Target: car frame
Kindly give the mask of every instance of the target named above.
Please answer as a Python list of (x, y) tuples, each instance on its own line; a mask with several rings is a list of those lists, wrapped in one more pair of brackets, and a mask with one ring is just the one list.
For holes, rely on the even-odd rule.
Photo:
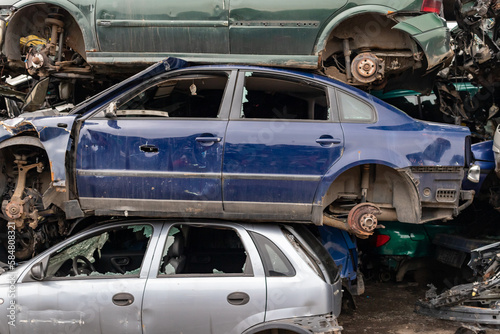
[[(282, 221), (325, 224), (343, 229), (362, 237), (372, 234), (379, 218), (417, 224), (436, 219), (450, 219), (472, 202), (472, 191), (461, 190), (461, 181), (471, 163), (469, 130), (465, 127), (416, 121), (395, 108), (355, 88), (322, 76), (289, 70), (231, 65), (190, 67), (182, 60), (169, 58), (78, 105), (67, 115), (55, 111), (28, 113), (0, 123), (0, 154), (5, 173), (3, 177), (3, 213), (5, 219), (16, 223), (17, 230), (25, 234), (24, 240), (50, 240), (71, 231), (72, 224), (87, 216), (144, 216), (217, 218), (258, 221)], [(127, 102), (139, 101), (162, 82), (182, 83), (186, 99), (201, 102), (203, 85), (219, 85), (215, 107), (209, 98), (192, 111), (198, 112), (209, 106), (216, 113), (209, 117), (174, 117), (163, 111), (152, 114), (137, 109), (130, 115)], [(260, 118), (249, 114), (255, 107), (263, 113), (268, 103), (250, 101), (250, 93), (267, 98), (274, 104), (271, 115)], [(25, 253), (28, 257), (34, 250), (31, 242)], [(60, 225), (47, 231), (49, 221)], [(282, 112), (275, 114), (275, 108), (282, 108)], [(163, 87), (168, 96), (171, 88)], [(320, 102), (307, 103), (313, 98)]]

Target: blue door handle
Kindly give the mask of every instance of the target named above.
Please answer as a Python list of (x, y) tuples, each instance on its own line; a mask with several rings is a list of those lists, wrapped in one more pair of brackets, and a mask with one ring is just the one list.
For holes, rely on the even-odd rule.
[(341, 140), (337, 138), (318, 138), (317, 140), (316, 138), (316, 143), (317, 143), (323, 146), (338, 144), (342, 143), (341, 142)]

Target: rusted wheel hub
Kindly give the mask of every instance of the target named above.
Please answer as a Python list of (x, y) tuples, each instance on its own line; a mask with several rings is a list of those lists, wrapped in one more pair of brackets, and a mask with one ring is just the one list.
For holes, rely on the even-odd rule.
[(23, 213), (23, 204), (21, 203), (15, 203), (11, 202), (9, 203), (8, 203), (5, 209), (6, 216), (10, 218), (11, 219), (16, 219), (21, 218), (21, 217)]
[(381, 214), (380, 209), (376, 206), (370, 203), (362, 203), (355, 206), (349, 213), (348, 217), (347, 222), (351, 230), (354, 234), (360, 238), (366, 238), (371, 235), (372, 235), (374, 230), (377, 226), (378, 222), (376, 215)]
[(352, 62), (351, 71), (354, 77), (360, 82), (365, 83), (369, 83), (383, 78), (383, 61), (377, 57), (373, 54), (365, 52), (360, 54), (356, 56)]

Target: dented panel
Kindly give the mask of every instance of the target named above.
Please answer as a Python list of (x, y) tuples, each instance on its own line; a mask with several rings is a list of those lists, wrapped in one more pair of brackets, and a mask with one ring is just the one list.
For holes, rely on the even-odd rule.
[(25, 117), (21, 117), (11, 120), (7, 120), (0, 122), (0, 141), (4, 141), (10, 137), (21, 135), (33, 135), (39, 138), (49, 157), (50, 161), (50, 166), (43, 167), (51, 170), (52, 180), (57, 185), (63, 186), (66, 179), (66, 171), (65, 164), (66, 152), (70, 143), (70, 132), (73, 126), (76, 116), (70, 116), (41, 118)]

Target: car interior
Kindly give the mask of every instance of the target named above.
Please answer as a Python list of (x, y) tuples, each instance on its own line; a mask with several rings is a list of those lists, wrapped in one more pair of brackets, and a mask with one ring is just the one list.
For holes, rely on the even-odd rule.
[(242, 242), (236, 231), (232, 229), (226, 228), (211, 227), (190, 225), (176, 225), (170, 229), (162, 259), (159, 274), (164, 275), (187, 274), (247, 274), (250, 269), (246, 252)]
[(227, 81), (227, 77), (223, 76), (196, 76), (192, 77), (183, 77), (165, 81), (156, 84), (141, 92), (121, 105), (117, 111), (117, 117), (168, 117), (191, 118), (215, 118), (218, 116), (220, 107)]
[(114, 228), (72, 244), (51, 256), (48, 263), (47, 278), (69, 277), (76, 276), (129, 275), (138, 275), (141, 267), (142, 263), (153, 228), (149, 225), (133, 225), (122, 227)]
[(283, 79), (257, 76), (247, 76), (245, 82), (245, 93), (242, 110), (242, 118), (286, 119), (308, 120), (326, 120), (329, 118), (328, 111), (328, 105), (325, 90), (303, 83), (281, 80)]

